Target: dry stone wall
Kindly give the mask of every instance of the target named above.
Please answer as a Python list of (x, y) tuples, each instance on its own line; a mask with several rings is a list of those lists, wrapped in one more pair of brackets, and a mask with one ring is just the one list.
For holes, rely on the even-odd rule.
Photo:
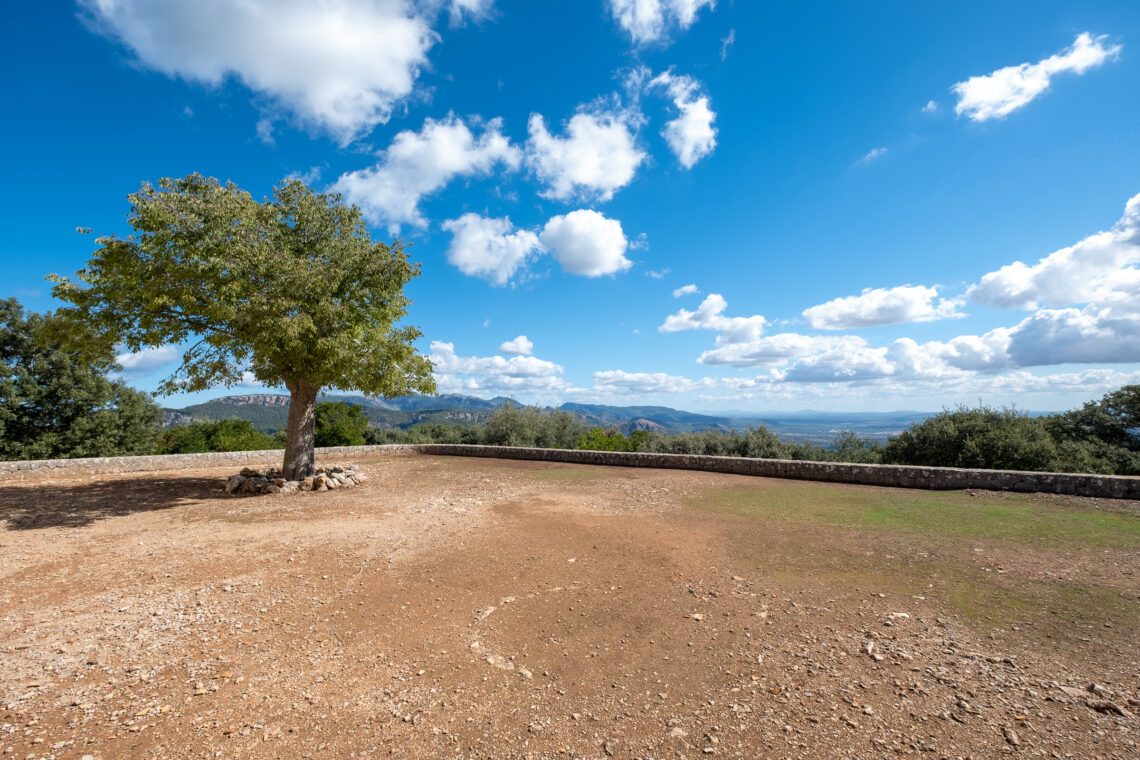
[[(1140, 478), (1132, 477), (886, 465), (874, 465), (708, 456), (439, 444), (395, 445), (317, 448), (318, 459), (326, 460), (385, 454), (424, 454), (546, 461), (609, 466), (684, 469), (779, 478), (939, 490), (972, 489), (1051, 493), (1108, 498), (1140, 500)], [(231, 466), (279, 465), (284, 454), (281, 450), (264, 451), (50, 460), (0, 463), (0, 481)]]

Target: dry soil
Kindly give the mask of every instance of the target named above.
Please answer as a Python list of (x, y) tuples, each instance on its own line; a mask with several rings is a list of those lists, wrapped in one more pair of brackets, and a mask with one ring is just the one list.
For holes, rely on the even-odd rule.
[(412, 455), (361, 460), (367, 484), (326, 493), (238, 497), (221, 492), (228, 469), (0, 485), (0, 758), (11, 758), (731, 758), (1027, 757), (1138, 758), (1140, 714), (1140, 504), (1044, 496), (906, 491), (693, 473)]

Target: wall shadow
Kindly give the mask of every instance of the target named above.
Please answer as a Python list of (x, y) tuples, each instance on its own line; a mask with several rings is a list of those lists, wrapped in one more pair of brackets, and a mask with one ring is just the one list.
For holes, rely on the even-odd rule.
[(157, 477), (141, 474), (137, 477), (88, 482), (56, 483), (48, 480), (0, 486), (0, 525), (9, 530), (25, 530), (49, 528), (74, 528), (87, 526), (99, 520), (149, 511), (163, 510), (198, 501), (224, 497), (224, 479), (216, 477)]

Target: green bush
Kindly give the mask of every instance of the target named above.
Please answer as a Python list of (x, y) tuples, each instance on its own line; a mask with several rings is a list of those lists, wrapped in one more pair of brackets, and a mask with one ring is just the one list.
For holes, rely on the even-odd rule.
[(1031, 417), (1013, 407), (993, 408), (982, 406), (975, 408), (961, 406), (953, 411), (947, 410), (914, 425), (889, 441), (882, 451), (882, 461), (889, 464), (994, 469), (1052, 471), (1058, 467), (1058, 452), (1056, 444), (1043, 419)]
[(573, 415), (567, 412), (551, 412), (531, 407), (522, 408), (507, 403), (493, 412), (486, 424), (483, 443), (490, 445), (572, 449), (586, 431), (584, 425)]
[(360, 446), (365, 444), (365, 433), (369, 425), (368, 419), (360, 406), (341, 402), (319, 402), (316, 407), (315, 445), (319, 447), (336, 446)]
[(239, 419), (231, 419), (209, 422), (199, 422), (169, 429), (162, 433), (157, 452), (161, 454), (171, 454), (263, 450), (278, 449), (284, 444), (277, 439), (254, 428), (250, 421)]
[(582, 450), (617, 451), (640, 451), (649, 438), (649, 433), (644, 430), (635, 430), (627, 437), (615, 429), (609, 432), (600, 427), (592, 429), (586, 434), (580, 437), (574, 448)]

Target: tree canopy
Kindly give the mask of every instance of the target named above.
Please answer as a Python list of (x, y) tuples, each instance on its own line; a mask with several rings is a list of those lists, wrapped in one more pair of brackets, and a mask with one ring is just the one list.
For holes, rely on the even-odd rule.
[(122, 380), (110, 380), (106, 374), (116, 368), (110, 344), (80, 326), (53, 315), (26, 314), (16, 299), (0, 300), (0, 458), (14, 460), (150, 454), (157, 434), (155, 427), (160, 411), (149, 395), (129, 388)]
[(181, 364), (160, 389), (165, 393), (236, 384), (249, 374), (268, 385), (284, 385), (291, 393), (284, 471), (287, 477), (302, 477), (313, 472), (314, 406), (319, 389), (360, 390), (367, 394), (389, 396), (435, 392), (430, 362), (412, 346), (422, 333), (414, 327), (400, 325), (410, 303), (403, 288), (420, 270), (409, 261), (403, 242), (373, 242), (358, 208), (344, 204), (338, 194), (317, 194), (297, 180), (278, 184), (272, 197), (259, 202), (234, 184), (193, 174), (181, 179), (165, 178), (130, 195), (132, 236), (98, 239), (100, 247), (74, 280), (55, 276), (54, 296), (72, 304), (61, 311), (136, 350), (167, 344), (188, 344)]

